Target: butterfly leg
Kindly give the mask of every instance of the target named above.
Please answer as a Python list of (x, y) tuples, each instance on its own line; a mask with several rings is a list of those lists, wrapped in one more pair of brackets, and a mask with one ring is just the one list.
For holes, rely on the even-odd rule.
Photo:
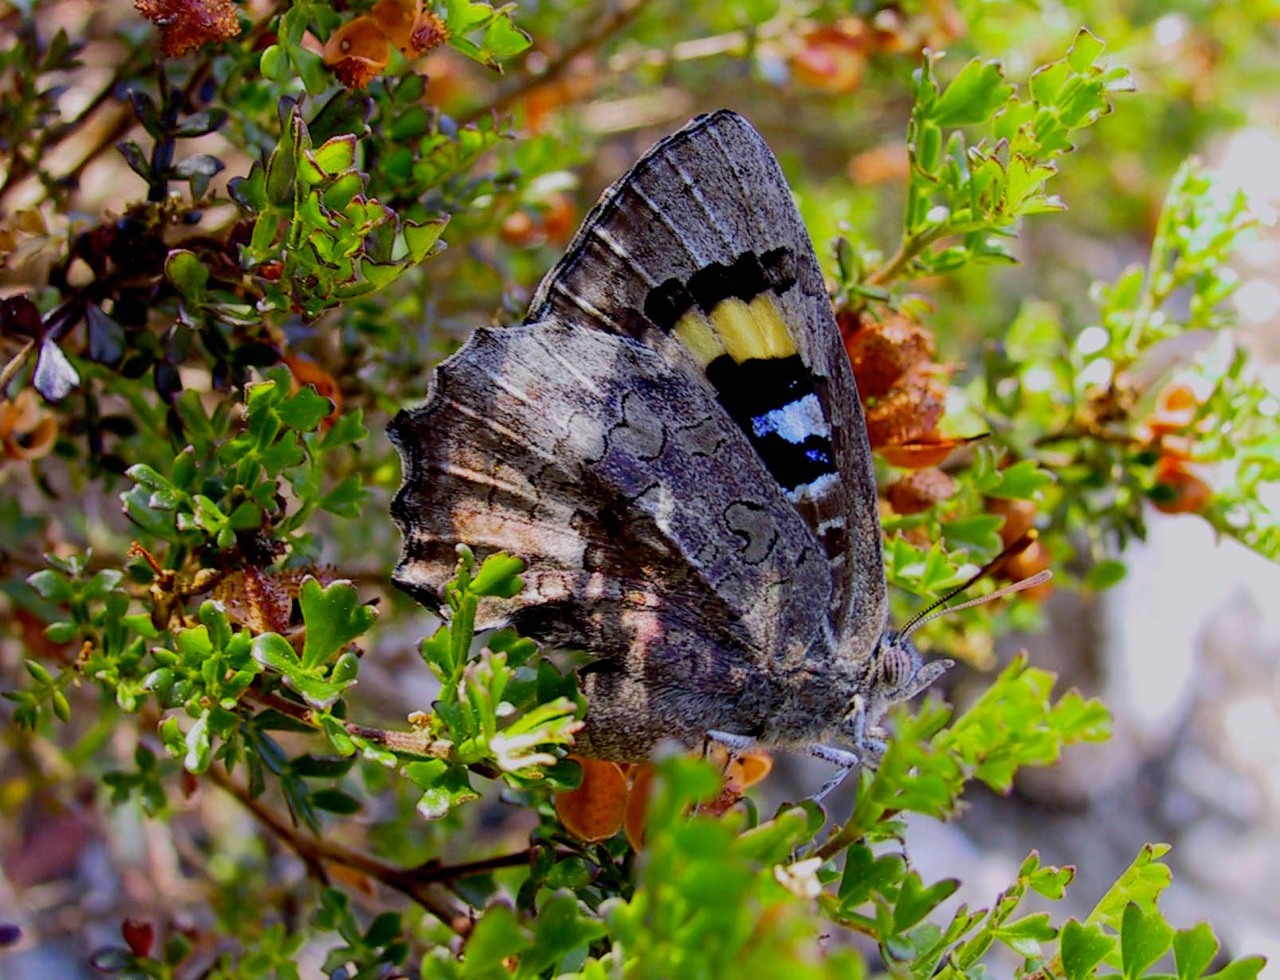
[(887, 749), (887, 743), (884, 737), (887, 733), (882, 728), (876, 727), (868, 728), (865, 698), (861, 695), (856, 695), (853, 702), (852, 741), (862, 752), (867, 762), (874, 766), (884, 754)]
[(707, 733), (709, 738), (721, 744), (736, 754), (740, 755), (752, 751), (759, 744), (756, 738), (716, 730), (712, 730)]

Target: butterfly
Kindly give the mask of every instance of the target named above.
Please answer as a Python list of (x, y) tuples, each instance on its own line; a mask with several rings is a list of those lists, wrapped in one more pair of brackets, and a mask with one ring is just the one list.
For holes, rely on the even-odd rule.
[(922, 691), (952, 664), (923, 661), (908, 635), (890, 630), (876, 485), (863, 414), (816, 255), (780, 166), (761, 135), (741, 115), (725, 110), (696, 118), (657, 144), (604, 193), (561, 259), (538, 287), (523, 324), (479, 330), (437, 369), (426, 404), (397, 416), (388, 430), (404, 461), (404, 482), (391, 507), (405, 543), (394, 581), (437, 611), (461, 541), (483, 556), (501, 549), (528, 562), (521, 594), (481, 600), (476, 628), (512, 625), (525, 635), (596, 656), (580, 673), (589, 708), (574, 751), (586, 756), (619, 761), (644, 761), (665, 738), (696, 748), (711, 738), (738, 752), (764, 746), (804, 750), (848, 770), (883, 753), (885, 733), (877, 724), (887, 708)]

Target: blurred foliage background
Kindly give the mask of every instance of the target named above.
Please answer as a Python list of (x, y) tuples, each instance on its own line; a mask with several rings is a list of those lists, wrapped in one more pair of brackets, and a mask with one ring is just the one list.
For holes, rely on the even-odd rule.
[[(1262, 964), (1155, 910), (1168, 875), (1158, 847), (1143, 851), (1114, 887), (1053, 914), (1010, 918), (1025, 893), (1059, 900), (1071, 875), (1029, 860), (979, 898), (986, 920), (953, 909), (950, 877), (926, 887), (908, 862), (901, 814), (953, 815), (967, 780), (1007, 792), (1017, 766), (1053, 762), (1064, 745), (1106, 735), (1100, 707), (1075, 695), (1050, 703), (1050, 677), (997, 650), (997, 634), (1045, 624), (1044, 594), (931, 623), (925, 643), (972, 663), (952, 694), (973, 713), (950, 726), (938, 705), (896, 719), (895, 751), (841, 808), (773, 809), (816, 788), (822, 776), (776, 773), (756, 799), (677, 760), (658, 773), (646, 857), (617, 832), (598, 845), (565, 834), (551, 796), (582, 778), (564, 754), (577, 704), (572, 679), (510, 634), (468, 662), (469, 630), (451, 634), (388, 583), (400, 542), (387, 513), (400, 465), (383, 432), (391, 414), (424, 398), (431, 368), (480, 324), (514, 322), (600, 192), (657, 139), (698, 113), (728, 106), (748, 116), (778, 153), (820, 254), (874, 426), (896, 613), (902, 617), (1035, 526), (1040, 538), (1001, 571), (1008, 579), (1053, 566), (1076, 630), (1130, 565), (1128, 545), (1165, 521), (1196, 521), (1272, 560), (1280, 556), (1274, 501), (1280, 465), (1273, 363), (1280, 352), (1276, 174), (1280, 164), (1280, 6), (1273, 2), (701, 2), (310, 2), (12, 0), (0, 6), (0, 441), (0, 686), (7, 692), (0, 806), (0, 973), (87, 975), (193, 976), (722, 975), (746, 965), (796, 976), (977, 973), (992, 942), (1009, 950), (989, 968), (1019, 975), (1255, 975)], [(459, 609), (485, 589), (515, 588), (513, 566), (458, 580)], [(684, 803), (715, 794), (727, 818), (683, 818)], [(707, 903), (733, 906), (712, 923), (695, 916)]]

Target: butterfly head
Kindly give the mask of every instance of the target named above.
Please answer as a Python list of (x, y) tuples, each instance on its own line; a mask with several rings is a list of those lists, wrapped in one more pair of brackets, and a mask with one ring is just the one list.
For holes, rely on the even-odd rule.
[(955, 663), (950, 660), (937, 660), (926, 663), (910, 637), (905, 631), (885, 630), (874, 655), (863, 698), (864, 725), (873, 725), (893, 704), (910, 699), (927, 688)]

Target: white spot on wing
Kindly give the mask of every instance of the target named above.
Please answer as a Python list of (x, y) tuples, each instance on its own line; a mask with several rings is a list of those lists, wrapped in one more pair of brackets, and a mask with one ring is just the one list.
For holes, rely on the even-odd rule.
[(830, 437), (830, 431), (823, 416), (821, 405), (815, 394), (811, 393), (797, 400), (752, 419), (752, 427), (755, 437), (761, 438), (770, 433), (776, 433), (789, 443), (800, 444), (811, 436)]
[(834, 489), (838, 485), (839, 477), (836, 473), (827, 473), (807, 484), (800, 485), (786, 492), (787, 498), (793, 503), (797, 503), (803, 500), (811, 500), (818, 499)]

